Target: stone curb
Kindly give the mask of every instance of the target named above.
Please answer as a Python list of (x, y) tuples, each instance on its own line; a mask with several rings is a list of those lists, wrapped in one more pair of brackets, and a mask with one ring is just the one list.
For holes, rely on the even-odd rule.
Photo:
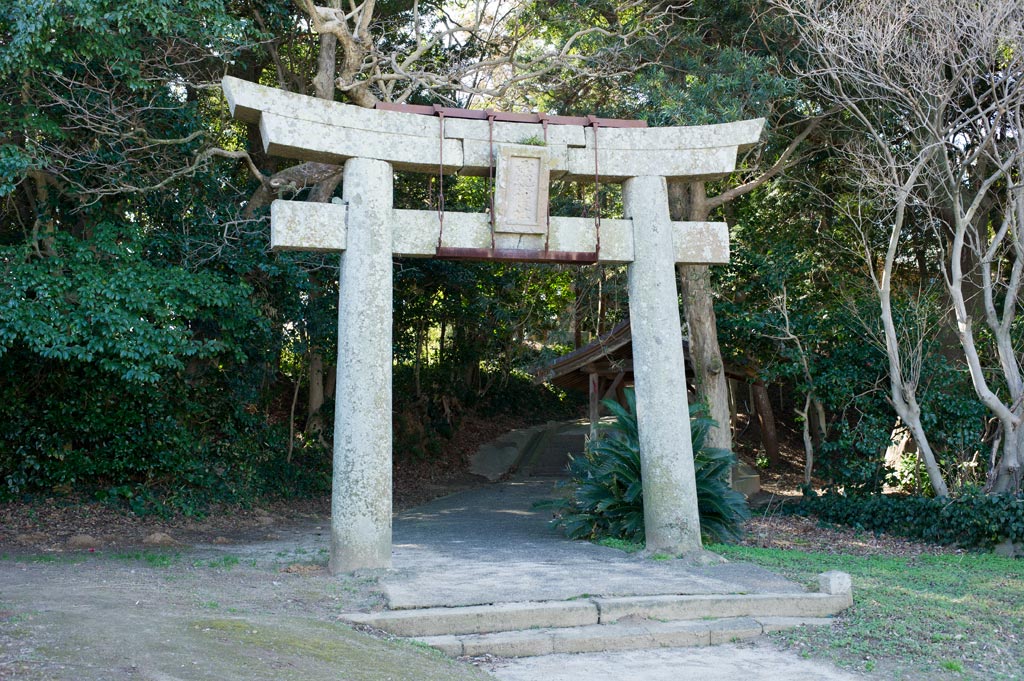
[(357, 613), (341, 615), (340, 621), (371, 626), (401, 636), (438, 636), (450, 634), (477, 634), (537, 628), (575, 627), (599, 624), (599, 614), (597, 605), (589, 600), (513, 603), (503, 603), (494, 605), (388, 611), (376, 613)]
[(562, 629), (540, 629), (482, 634), (417, 637), (417, 641), (431, 646), (453, 656), (474, 656), (489, 654), (504, 657), (528, 657), (560, 653), (577, 653), (673, 647), (705, 646), (755, 638), (766, 632), (761, 622), (751, 618), (728, 618), (696, 622), (692, 621), (623, 623), (584, 626)]
[(371, 626), (400, 636), (415, 637), (495, 633), (529, 629), (610, 625), (624, 619), (634, 618), (665, 621), (688, 621), (715, 618), (763, 618), (794, 622), (791, 626), (807, 620), (829, 617), (853, 605), (851, 592), (837, 594), (808, 593), (717, 595), (670, 595), (597, 598), (583, 600), (509, 603), (459, 607), (445, 607), (344, 614), (339, 619), (344, 622)]
[(605, 625), (627, 617), (637, 616), (661, 620), (689, 620), (711, 617), (727, 618), (736, 617), (826, 617), (837, 613), (852, 605), (852, 596), (849, 592), (837, 594), (814, 593), (794, 594), (695, 595), (677, 595), (607, 598), (594, 599), (600, 613), (600, 622)]

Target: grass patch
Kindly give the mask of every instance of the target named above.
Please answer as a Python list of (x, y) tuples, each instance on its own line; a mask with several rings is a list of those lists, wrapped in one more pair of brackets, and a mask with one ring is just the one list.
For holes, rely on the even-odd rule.
[(180, 562), (181, 558), (180, 553), (157, 552), (149, 551), (132, 551), (130, 552), (121, 552), (110, 554), (111, 558), (118, 560), (136, 562), (143, 562), (150, 567), (157, 568), (168, 568)]
[(295, 665), (305, 670), (343, 670), (343, 677), (350, 681), (386, 681), (392, 679), (414, 678), (418, 681), (451, 681), (489, 678), (480, 670), (458, 663), (422, 643), (380, 639), (344, 626), (328, 623), (286, 619), (258, 624), (247, 620), (222, 618), (193, 621), (189, 627), (191, 635), (210, 645), (215, 642), (221, 644), (225, 655), (241, 669), (263, 663), (252, 659), (271, 660), (285, 668)]
[(728, 559), (758, 564), (803, 584), (816, 584), (816, 575), (827, 570), (841, 570), (852, 575), (855, 606), (839, 616), (833, 628), (794, 630), (773, 635), (779, 640), (810, 656), (830, 658), (841, 666), (893, 678), (929, 678), (956, 673), (968, 678), (989, 679), (1021, 678), (1024, 671), (1024, 565), (1013, 559), (984, 554), (894, 557), (840, 555), (719, 545), (708, 547)]
[(628, 554), (636, 553), (644, 549), (644, 545), (642, 542), (638, 543), (614, 537), (605, 537), (595, 542), (599, 545), (623, 551)]
[(193, 562), (193, 567), (203, 567), (215, 569), (222, 569), (229, 570), (239, 565), (241, 561), (239, 557), (231, 554), (227, 554), (222, 557), (208, 560), (197, 560)]

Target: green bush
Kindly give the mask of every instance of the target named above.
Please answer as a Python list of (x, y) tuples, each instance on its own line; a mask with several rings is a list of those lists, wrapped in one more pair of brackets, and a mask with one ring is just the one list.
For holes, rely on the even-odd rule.
[(231, 383), (245, 367), (226, 362), (189, 381), (177, 376), (154, 384), (125, 378), (78, 361), (41, 360), (17, 347), (0, 358), (0, 374), (12, 378), (0, 386), (0, 501), (25, 500), (56, 495), (90, 497), (126, 507), (139, 514), (202, 513), (210, 502), (244, 503), (265, 495), (286, 496), (321, 493), (330, 487), (330, 456), (313, 441), (297, 447), (288, 459), (288, 423), (270, 423), (263, 407), (248, 400), (249, 395)]
[[(571, 488), (571, 494), (561, 503), (556, 524), (564, 529), (568, 536), (575, 539), (599, 539), (609, 537), (637, 543), (644, 541), (643, 501), (640, 452), (634, 392), (626, 390), (628, 409), (609, 399), (603, 402), (616, 417), (616, 421), (609, 425), (583, 456), (572, 459), (570, 466), (570, 480), (565, 484)], [(713, 541), (732, 541), (740, 536), (742, 523), (750, 516), (745, 497), (728, 486), (728, 472), (736, 457), (727, 450), (710, 448), (705, 445), (707, 433), (714, 423), (694, 406), (690, 411), (698, 502), (702, 534)]]
[(988, 549), (1005, 540), (1024, 543), (1024, 497), (1009, 495), (986, 495), (975, 492), (954, 499), (916, 496), (849, 496), (830, 492), (820, 496), (806, 496), (794, 511), (800, 514), (814, 514), (822, 521), (843, 525), (874, 532), (885, 532), (896, 535), (919, 539), (939, 544)]

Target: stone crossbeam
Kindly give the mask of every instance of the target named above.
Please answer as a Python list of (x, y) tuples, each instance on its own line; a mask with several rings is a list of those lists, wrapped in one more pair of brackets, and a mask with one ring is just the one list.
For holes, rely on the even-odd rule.
[[(271, 240), (273, 250), (321, 251), (340, 252), (346, 249), (347, 207), (344, 203), (318, 203), (278, 200), (272, 203)], [(674, 263), (726, 264), (729, 259), (728, 224), (721, 222), (671, 222)], [(393, 209), (390, 216), (393, 225), (392, 254), (402, 257), (434, 257), (441, 227), (437, 212)], [(490, 224), (487, 214), (445, 212), (444, 238), (445, 244), (466, 248), (489, 248), (491, 243)], [(556, 251), (593, 251), (595, 246), (595, 223), (587, 218), (552, 217), (549, 248)], [(604, 219), (601, 223), (601, 245), (599, 263), (628, 263), (634, 261), (634, 227), (632, 219)], [(499, 240), (516, 238), (516, 243), (499, 243), (500, 247), (540, 250), (544, 247), (544, 235), (498, 236)]]
[[(436, 172), (441, 161), (440, 120), (435, 117), (358, 107), (282, 91), (228, 76), (221, 83), (234, 117), (259, 126), (267, 154), (339, 164), (352, 157), (368, 158), (390, 162), (397, 171)], [(617, 182), (629, 177), (654, 174), (664, 177), (703, 180), (723, 177), (735, 169), (736, 153), (757, 144), (764, 122), (763, 118), (716, 125), (650, 128), (601, 128), (597, 134), (597, 166), (602, 181)], [(542, 133), (539, 124), (498, 122), (447, 118), (444, 125), (443, 172), (471, 175), (488, 174), (491, 160), (490, 138), (497, 144), (535, 143)], [(594, 134), (593, 128), (553, 125), (548, 127), (546, 147), (549, 153), (552, 179), (593, 179), (595, 171)]]

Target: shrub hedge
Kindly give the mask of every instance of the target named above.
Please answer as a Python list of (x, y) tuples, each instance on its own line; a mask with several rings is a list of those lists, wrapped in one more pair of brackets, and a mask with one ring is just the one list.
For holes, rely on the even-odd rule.
[(933, 498), (917, 496), (877, 495), (855, 496), (829, 492), (820, 496), (806, 496), (795, 509), (796, 514), (813, 514), (823, 521), (875, 532), (884, 532), (945, 545), (955, 545), (960, 547), (989, 549), (1006, 539), (1015, 543), (1024, 542), (1024, 496), (1004, 495), (986, 495), (975, 491), (956, 498)]

